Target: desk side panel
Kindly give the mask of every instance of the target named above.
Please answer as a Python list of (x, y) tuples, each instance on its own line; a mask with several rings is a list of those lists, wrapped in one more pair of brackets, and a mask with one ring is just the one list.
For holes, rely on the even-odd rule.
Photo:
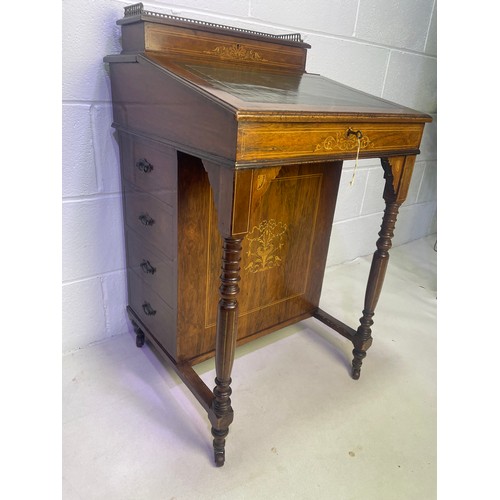
[(234, 161), (236, 152), (237, 124), (233, 112), (222, 106), (144, 58), (139, 58), (138, 62), (121, 63), (117, 62), (110, 63), (110, 71), (112, 90), (114, 123), (122, 128), (165, 141), (180, 150), (200, 154), (200, 152)]

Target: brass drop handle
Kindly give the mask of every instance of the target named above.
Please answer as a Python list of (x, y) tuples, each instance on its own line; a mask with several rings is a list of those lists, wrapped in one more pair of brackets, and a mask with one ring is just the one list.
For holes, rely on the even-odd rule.
[(351, 135), (355, 135), (358, 140), (361, 140), (363, 136), (362, 132), (359, 130), (355, 131), (351, 129), (353, 128), (349, 128), (347, 131), (347, 137), (349, 137)]
[(143, 310), (145, 314), (149, 316), (153, 316), (156, 314), (156, 310), (154, 310), (149, 302), (144, 302), (142, 305)]
[(141, 171), (144, 173), (148, 173), (152, 171), (153, 169), (153, 165), (148, 162), (144, 157), (143, 159), (139, 159), (136, 163), (136, 167)]
[(150, 262), (148, 260), (144, 259), (143, 258), (142, 264), (141, 262), (140, 266), (145, 273), (153, 274), (156, 272), (156, 268), (152, 266)]
[(147, 214), (143, 214), (138, 217), (141, 223), (146, 226), (152, 226), (154, 223), (156, 221)]

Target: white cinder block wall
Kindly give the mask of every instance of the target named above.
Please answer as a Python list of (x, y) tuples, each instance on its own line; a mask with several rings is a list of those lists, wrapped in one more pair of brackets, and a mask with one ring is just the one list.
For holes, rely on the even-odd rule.
[[(63, 353), (115, 335), (125, 333), (130, 327), (126, 318), (126, 283), (119, 173), (118, 148), (110, 125), (112, 121), (110, 84), (102, 56), (120, 51), (120, 31), (115, 21), (123, 16), (123, 6), (133, 3), (115, 0), (63, 0), (63, 198), (62, 202), (63, 258)], [(274, 33), (300, 32), (312, 47), (308, 53), (307, 71), (320, 74), (356, 88), (431, 114), (435, 121), (426, 128), (420, 155), (417, 160), (408, 198), (401, 210), (393, 245), (399, 245), (436, 232), (436, 0), (231, 0), (175, 0), (142, 3), (149, 10)], [(373, 253), (384, 206), (382, 198), (383, 179), (381, 166), (374, 160), (362, 160), (359, 164), (354, 185), (349, 187), (354, 162), (345, 162), (328, 261), (329, 266)]]

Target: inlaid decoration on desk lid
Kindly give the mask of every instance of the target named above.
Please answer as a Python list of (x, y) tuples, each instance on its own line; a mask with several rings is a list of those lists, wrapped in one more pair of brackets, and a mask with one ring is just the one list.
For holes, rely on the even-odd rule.
[(254, 226), (246, 238), (248, 245), (248, 250), (245, 255), (251, 259), (244, 269), (253, 273), (265, 271), (282, 265), (282, 250), (286, 242), (287, 234), (287, 224), (273, 219), (262, 221), (258, 226)]

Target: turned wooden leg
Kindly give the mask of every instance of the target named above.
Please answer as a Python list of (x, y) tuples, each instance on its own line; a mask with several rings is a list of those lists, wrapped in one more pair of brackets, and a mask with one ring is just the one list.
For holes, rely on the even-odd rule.
[[(392, 241), (399, 208), (406, 195), (411, 176), (414, 159), (400, 158), (393, 160), (394, 166), (388, 159), (382, 158), (382, 164), (386, 181), (384, 192), (384, 198), (386, 205), (378, 240), (376, 244), (377, 248), (373, 257), (366, 290), (364, 306), (359, 326), (353, 339), (353, 345), (352, 378), (359, 379), (363, 360), (366, 356), (366, 352), (372, 343), (371, 329), (375, 309), (380, 296), (389, 259), (389, 251), (392, 245)], [(397, 175), (395, 179), (394, 170)]]
[(399, 208), (399, 205), (395, 203), (387, 204), (384, 214), (382, 226), (377, 243), (377, 249), (373, 256), (367, 287), (365, 297), (364, 307), (358, 328), (353, 340), (354, 348), (353, 352), (352, 375), (353, 379), (359, 379), (362, 362), (366, 355), (366, 352), (372, 343), (371, 330), (374, 313), (381, 291), (389, 259), (389, 250), (392, 245), (392, 238)]
[(242, 239), (230, 238), (225, 238), (223, 244), (222, 267), (220, 293), (220, 299), (218, 305), (215, 360), (216, 374), (212, 405), (208, 413), (212, 428), (215, 465), (223, 466), (225, 459), (225, 439), (228, 434), (229, 426), (233, 419), (233, 411), (230, 398), (231, 392), (231, 373), (234, 357), (237, 334), (238, 305), (237, 298), (239, 291), (241, 248)]

